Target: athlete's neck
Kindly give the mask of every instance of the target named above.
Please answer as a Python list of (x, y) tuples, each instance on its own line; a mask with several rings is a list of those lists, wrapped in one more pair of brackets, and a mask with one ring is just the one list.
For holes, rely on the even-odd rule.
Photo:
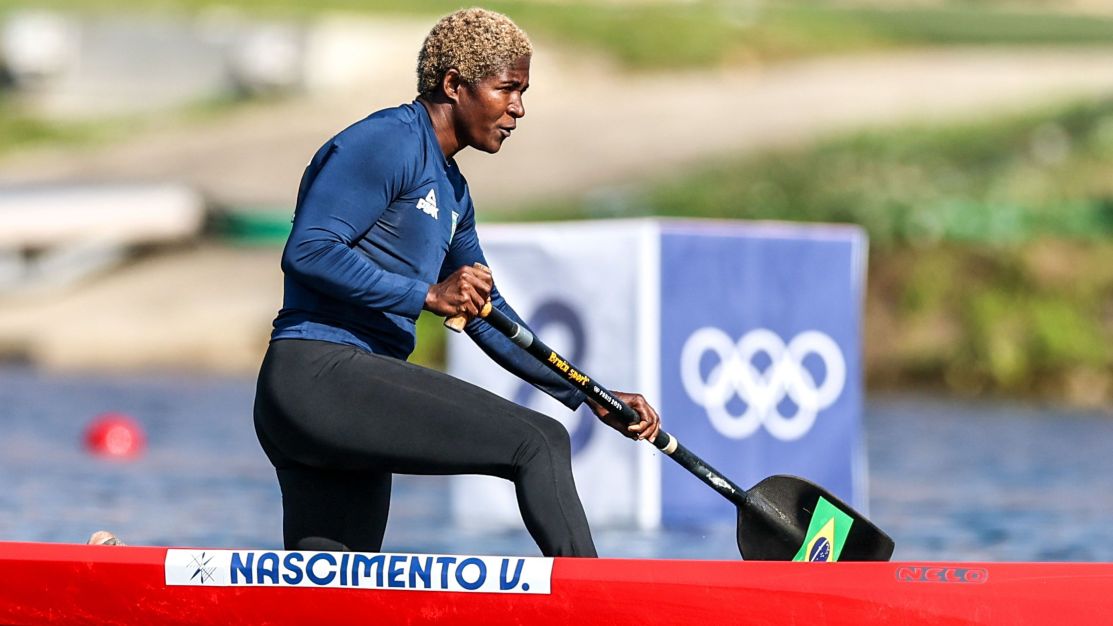
[(422, 95), (417, 98), (429, 114), (437, 141), (446, 160), (450, 159), (464, 147), (456, 132), (452, 111), (452, 102), (448, 100), (434, 97), (429, 97)]

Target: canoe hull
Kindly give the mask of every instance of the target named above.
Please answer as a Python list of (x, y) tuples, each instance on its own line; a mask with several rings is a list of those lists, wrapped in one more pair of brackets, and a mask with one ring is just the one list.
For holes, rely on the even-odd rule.
[[(437, 624), (542, 625), (722, 623), (823, 625), (875, 623), (928, 624), (1038, 624), (1084, 622), (1113, 610), (1113, 564), (1035, 563), (848, 563), (826, 564), (770, 562), (537, 558), (552, 565), (548, 593), (520, 593), (523, 576), (514, 577), (517, 558), (504, 559), (511, 566), (489, 567), (495, 585), (516, 587), (507, 592), (430, 591), (428, 581), (396, 569), (386, 554), (384, 576), (370, 584), (402, 583), (396, 588), (369, 589), (317, 586), (307, 578), (296, 581), (303, 586), (285, 586), (293, 577), (247, 579), (253, 565), (243, 567), (236, 583), (250, 582), (252, 586), (213, 586), (213, 580), (193, 580), (194, 585), (169, 584), (168, 548), (0, 543), (0, 623), (9, 624), (368, 624)], [(306, 574), (313, 570), (317, 581), (339, 582), (338, 555), (313, 559), (314, 553), (276, 553), (278, 559), (298, 554)], [(432, 575), (433, 581), (476, 583), (480, 565), (462, 569), (458, 580), (448, 570)], [(407, 556), (396, 559), (399, 568), (414, 557)]]

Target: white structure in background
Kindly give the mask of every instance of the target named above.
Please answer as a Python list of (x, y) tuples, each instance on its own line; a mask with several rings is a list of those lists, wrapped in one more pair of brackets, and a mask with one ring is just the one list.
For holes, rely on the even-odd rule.
[(227, 61), (229, 76), (239, 91), (248, 95), (287, 92), (297, 89), (303, 82), (304, 30), (292, 24), (269, 23), (248, 25), (233, 42), (228, 52)]
[(305, 22), (260, 21), (223, 6), (201, 12), (196, 20), (182, 20), (150, 14), (120, 15), (73, 15), (40, 11), (17, 12), (0, 19), (0, 61), (31, 107), (44, 116), (75, 119), (157, 112), (222, 97), (232, 91), (247, 95), (365, 89), (399, 93), (390, 102), (412, 96), (416, 56), (430, 25), (429, 19), (371, 18), (356, 15), (326, 14)]
[(405, 89), (407, 96), (416, 82), (415, 70), (417, 54), (430, 25), (426, 20), (363, 17), (354, 15), (327, 14), (307, 24), (240, 22), (233, 37), (229, 40), (226, 60), (229, 76), (238, 89), (248, 94), (302, 91), (310, 94), (387, 84)]
[(0, 290), (55, 287), (69, 284), (93, 273), (102, 271), (126, 258), (129, 251), (142, 246), (187, 240), (197, 236), (203, 227), (205, 213), (203, 198), (184, 185), (160, 185), (117, 185), (32, 188), (0, 190)]
[(76, 24), (70, 19), (60, 14), (41, 11), (27, 11), (12, 13), (0, 26), (0, 61), (17, 86), (24, 87), (38, 86), (62, 75), (74, 67), (78, 59), (79, 36)]
[[(616, 220), (586, 223), (484, 226), (481, 232), (485, 253), (492, 266), (500, 292), (543, 341), (612, 390), (640, 392), (656, 405), (656, 356), (652, 339), (658, 300), (652, 273), (641, 268), (655, 266), (653, 241), (656, 235), (654, 223)], [(448, 345), (448, 371), (454, 375), (561, 421), (571, 434), (576, 483), (592, 524), (653, 527), (659, 522), (659, 464), (649, 444), (638, 445), (603, 426), (585, 406), (575, 413), (498, 367), (465, 336), (452, 335)], [(453, 509), (456, 520), (464, 526), (521, 528), (522, 522), (511, 482), (483, 476), (453, 476)]]
[(304, 89), (311, 93), (373, 86), (391, 90), (402, 90), (399, 98), (415, 95), (417, 55), (432, 23), (431, 19), (369, 18), (348, 15), (330, 14), (318, 18), (305, 34), (303, 66)]
[[(860, 335), (867, 241), (863, 231), (853, 226), (655, 219), (483, 226), (481, 237), (499, 289), (544, 342), (611, 390), (640, 392), (660, 411), (667, 431), (738, 484), (748, 487), (775, 473), (808, 477), (863, 510), (867, 502), (865, 459), (860, 433), (862, 402)], [(600, 424), (586, 408), (573, 413), (498, 367), (465, 337), (450, 337), (448, 371), (483, 388), (561, 420), (570, 432), (575, 478), (589, 519), (593, 525), (692, 526), (735, 523), (736, 507), (645, 443), (635, 444)], [(453, 478), (453, 507), (457, 520), (466, 525), (522, 527), (512, 485), (506, 480), (475, 476)]]

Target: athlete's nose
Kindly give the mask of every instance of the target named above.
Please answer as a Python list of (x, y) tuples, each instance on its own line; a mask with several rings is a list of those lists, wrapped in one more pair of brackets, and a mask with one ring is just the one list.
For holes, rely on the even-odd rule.
[(525, 114), (524, 102), (520, 94), (512, 98), (507, 110), (508, 114), (515, 118), (522, 118)]

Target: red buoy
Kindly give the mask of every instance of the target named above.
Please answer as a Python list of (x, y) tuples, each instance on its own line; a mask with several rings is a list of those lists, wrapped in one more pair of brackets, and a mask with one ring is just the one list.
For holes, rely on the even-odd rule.
[(88, 451), (96, 455), (124, 459), (135, 458), (143, 452), (146, 442), (146, 437), (142, 426), (128, 415), (116, 412), (108, 412), (95, 416), (85, 431), (85, 444)]

